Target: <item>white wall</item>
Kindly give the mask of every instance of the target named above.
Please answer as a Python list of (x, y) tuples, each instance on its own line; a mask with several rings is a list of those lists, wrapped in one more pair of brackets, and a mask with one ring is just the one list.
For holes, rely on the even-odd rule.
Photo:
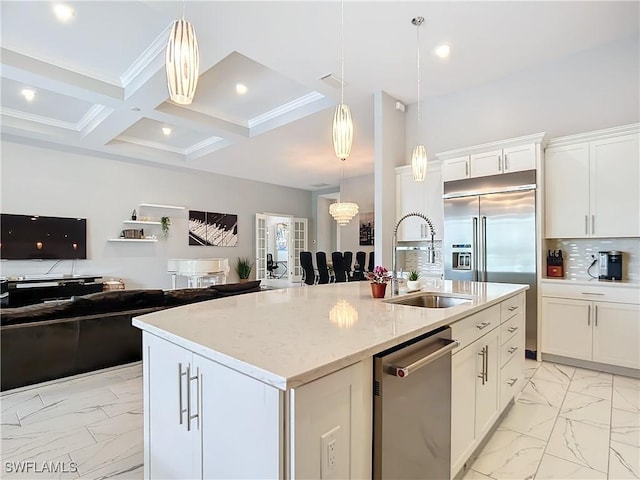
[[(640, 118), (640, 54), (638, 36), (584, 52), (531, 69), (519, 72), (503, 79), (464, 91), (422, 102), (420, 142), (425, 144), (431, 158), (438, 152), (544, 131), (550, 138), (638, 122)], [(406, 147), (404, 164), (408, 163), (413, 146), (418, 140), (416, 132), (416, 104), (407, 109)]]
[[(232, 268), (238, 256), (255, 257), (255, 213), (267, 211), (309, 218), (311, 214), (311, 194), (306, 191), (189, 170), (152, 167), (6, 142), (2, 142), (1, 186), (1, 212), (88, 218), (88, 260), (77, 261), (75, 273), (98, 274), (108, 277), (122, 278), (128, 288), (170, 288), (170, 277), (166, 272), (168, 258), (195, 258), (228, 257), (232, 266), (230, 282), (238, 279)], [(106, 239), (117, 237), (124, 227), (122, 221), (128, 218), (135, 207), (140, 215), (148, 215), (147, 210), (139, 211), (138, 203), (154, 203), (186, 206), (186, 211), (177, 213), (170, 212), (172, 223), (169, 238), (163, 240), (159, 226), (156, 232), (160, 239), (157, 243), (109, 243)], [(204, 247), (188, 246), (187, 226), (187, 209), (238, 214), (239, 245), (235, 247)], [(44, 273), (53, 265), (53, 261), (2, 261), (0, 265), (4, 276)], [(65, 261), (54, 268), (53, 273), (71, 273), (71, 261)]]
[(395, 109), (396, 100), (386, 93), (381, 91), (375, 94), (374, 101), (375, 157), (374, 173), (375, 177), (375, 196), (374, 200), (375, 208), (375, 264), (385, 266), (390, 269), (392, 262), (392, 232), (396, 222), (396, 190), (395, 167), (405, 163), (405, 114)]

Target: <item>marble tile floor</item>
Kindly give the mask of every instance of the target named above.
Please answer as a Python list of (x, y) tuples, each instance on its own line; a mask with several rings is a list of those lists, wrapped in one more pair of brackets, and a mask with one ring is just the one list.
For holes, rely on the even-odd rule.
[[(527, 383), (521, 395), (463, 479), (640, 479), (640, 380), (544, 362), (540, 364), (527, 360)], [(142, 367), (140, 363), (2, 393), (0, 397), (2, 437), (0, 447), (3, 479), (143, 479)]]

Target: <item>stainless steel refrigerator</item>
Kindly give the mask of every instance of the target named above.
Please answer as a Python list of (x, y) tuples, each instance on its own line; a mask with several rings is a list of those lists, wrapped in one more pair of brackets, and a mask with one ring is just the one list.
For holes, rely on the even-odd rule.
[(535, 170), (449, 182), (444, 183), (444, 255), (445, 279), (470, 281), (527, 284), (531, 287), (526, 293), (526, 325), (525, 346), (528, 356), (533, 356), (537, 349), (536, 338), (537, 334), (536, 241), (536, 187)]

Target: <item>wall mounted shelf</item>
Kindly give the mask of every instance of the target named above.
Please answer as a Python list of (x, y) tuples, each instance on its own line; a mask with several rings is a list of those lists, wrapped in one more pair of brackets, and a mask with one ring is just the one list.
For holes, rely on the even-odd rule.
[(132, 220), (126, 220), (122, 222), (124, 223), (122, 224), (132, 224), (151, 225), (161, 225), (161, 221), (152, 221)]
[(180, 206), (166, 205), (158, 204), (142, 203), (138, 205), (141, 208), (145, 207), (152, 208), (166, 209), (179, 210), (185, 210), (185, 206)]
[(156, 239), (137, 239), (117, 238), (112, 238), (114, 239), (109, 239), (106, 241), (111, 242), (122, 242), (141, 243), (145, 242), (148, 243), (153, 243), (159, 241)]

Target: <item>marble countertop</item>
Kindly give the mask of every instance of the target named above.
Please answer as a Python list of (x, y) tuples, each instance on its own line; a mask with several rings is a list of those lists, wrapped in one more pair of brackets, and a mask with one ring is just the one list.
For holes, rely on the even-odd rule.
[(442, 309), (426, 309), (389, 303), (391, 286), (387, 287), (386, 300), (372, 298), (369, 282), (354, 282), (289, 288), (252, 293), (197, 303), (160, 311), (134, 318), (133, 325), (203, 356), (283, 390), (309, 382), (442, 326), (450, 324), (527, 289), (526, 285), (440, 280), (429, 280), (422, 289), (468, 296), (469, 303)]

